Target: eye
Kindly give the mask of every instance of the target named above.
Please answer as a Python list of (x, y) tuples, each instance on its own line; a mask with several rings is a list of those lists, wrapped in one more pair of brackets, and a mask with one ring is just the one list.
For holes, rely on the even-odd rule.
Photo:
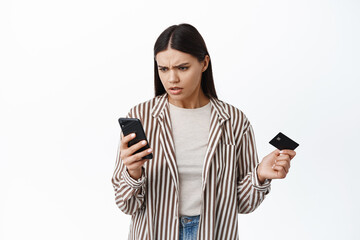
[(179, 67), (180, 70), (184, 70), (188, 69), (188, 67)]
[(161, 67), (160, 69), (159, 67), (159, 70), (164, 72), (166, 69), (165, 67)]

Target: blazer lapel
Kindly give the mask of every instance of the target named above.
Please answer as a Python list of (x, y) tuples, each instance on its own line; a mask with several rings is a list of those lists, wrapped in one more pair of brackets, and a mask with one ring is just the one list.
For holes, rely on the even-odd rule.
[(175, 155), (175, 148), (173, 136), (170, 116), (168, 102), (167, 93), (166, 93), (158, 97), (157, 101), (152, 109), (152, 113), (153, 117), (157, 118), (160, 125), (160, 137), (159, 135), (160, 144), (164, 152), (165, 157), (171, 173), (176, 190), (177, 194), (179, 194), (179, 177)]
[(227, 113), (219, 100), (215, 98), (210, 98), (211, 104), (211, 108), (210, 127), (209, 132), (208, 143), (207, 148), (203, 165), (202, 180), (202, 191), (204, 191), (208, 178), (209, 171), (211, 163), (213, 157), (221, 136), (223, 129), (223, 124), (226, 120), (230, 118), (229, 114)]

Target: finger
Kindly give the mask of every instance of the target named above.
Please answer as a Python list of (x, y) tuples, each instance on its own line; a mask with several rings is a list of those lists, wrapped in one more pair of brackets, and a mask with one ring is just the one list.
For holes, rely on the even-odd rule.
[(284, 170), (282, 171), (286, 172), (285, 167), (281, 165), (273, 164), (272, 169), (276, 171)]
[(128, 147), (128, 142), (136, 137), (136, 134), (134, 133), (130, 134), (129, 134), (122, 138), (121, 142), (121, 146), (120, 146), (122, 150), (125, 149), (129, 148)]
[(277, 158), (276, 160), (283, 160), (290, 161), (291, 159), (289, 155), (287, 154), (280, 154)]
[(280, 150), (279, 149), (275, 149), (272, 153), (273, 154), (275, 154), (275, 156), (279, 156), (280, 152)]
[(286, 172), (283, 166), (275, 166), (273, 169), (275, 170), (277, 174), (277, 178), (285, 178), (287, 173)]
[[(148, 155), (152, 151), (150, 147), (146, 149), (141, 152), (135, 154), (136, 150), (137, 151), (146, 145), (146, 141), (144, 140), (143, 140), (124, 150), (121, 156), (123, 160), (126, 165), (132, 164), (132, 162), (141, 160), (144, 156)], [(147, 151), (151, 150), (150, 151), (150, 152)]]
[(290, 160), (291, 159), (296, 155), (296, 152), (293, 150), (289, 149), (283, 149), (281, 152), (281, 154), (286, 154), (290, 156)]
[(289, 161), (276, 161), (275, 164), (275, 166), (283, 166), (285, 171), (287, 172), (285, 173), (288, 173), (290, 166), (290, 165)]
[(153, 151), (151, 150), (153, 149), (149, 148), (147, 149), (146, 149), (136, 154), (135, 154), (130, 157), (131, 158), (131, 162), (137, 161), (141, 161), (143, 158), (144, 157), (148, 155)]
[(147, 142), (145, 141), (147, 140), (143, 140), (141, 141), (140, 141), (137, 143), (133, 145), (128, 149), (129, 153), (129, 155), (132, 155), (138, 150), (145, 146)]

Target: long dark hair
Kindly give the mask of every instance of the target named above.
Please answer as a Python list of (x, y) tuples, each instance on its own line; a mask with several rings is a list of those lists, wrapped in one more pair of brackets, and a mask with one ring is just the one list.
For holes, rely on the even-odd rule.
[[(165, 50), (170, 47), (179, 51), (190, 54), (198, 59), (199, 62), (203, 61), (206, 55), (209, 55), (205, 42), (200, 34), (196, 28), (189, 24), (184, 23), (177, 25), (173, 25), (164, 30), (157, 39), (154, 46), (154, 78), (155, 96), (163, 95), (166, 91), (164, 88), (159, 76), (157, 63), (155, 58), (158, 52)], [(211, 57), (206, 71), (202, 72), (201, 83), (201, 87), (205, 95), (210, 98), (210, 97), (217, 98), (217, 96), (214, 84), (211, 63)]]

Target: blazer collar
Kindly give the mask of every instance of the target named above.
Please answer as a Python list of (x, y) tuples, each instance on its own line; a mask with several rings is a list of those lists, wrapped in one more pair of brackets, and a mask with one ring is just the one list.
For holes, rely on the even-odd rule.
[[(169, 101), (168, 100), (168, 94), (166, 91), (164, 94), (157, 96), (156, 97), (155, 103), (151, 111), (152, 111), (152, 116), (156, 118), (158, 118), (158, 117), (163, 119), (165, 112), (166, 114), (165, 108), (168, 108)], [(224, 107), (224, 103), (220, 100), (212, 97), (210, 99), (211, 105), (217, 113), (220, 123), (221, 124), (225, 121), (231, 117)]]

